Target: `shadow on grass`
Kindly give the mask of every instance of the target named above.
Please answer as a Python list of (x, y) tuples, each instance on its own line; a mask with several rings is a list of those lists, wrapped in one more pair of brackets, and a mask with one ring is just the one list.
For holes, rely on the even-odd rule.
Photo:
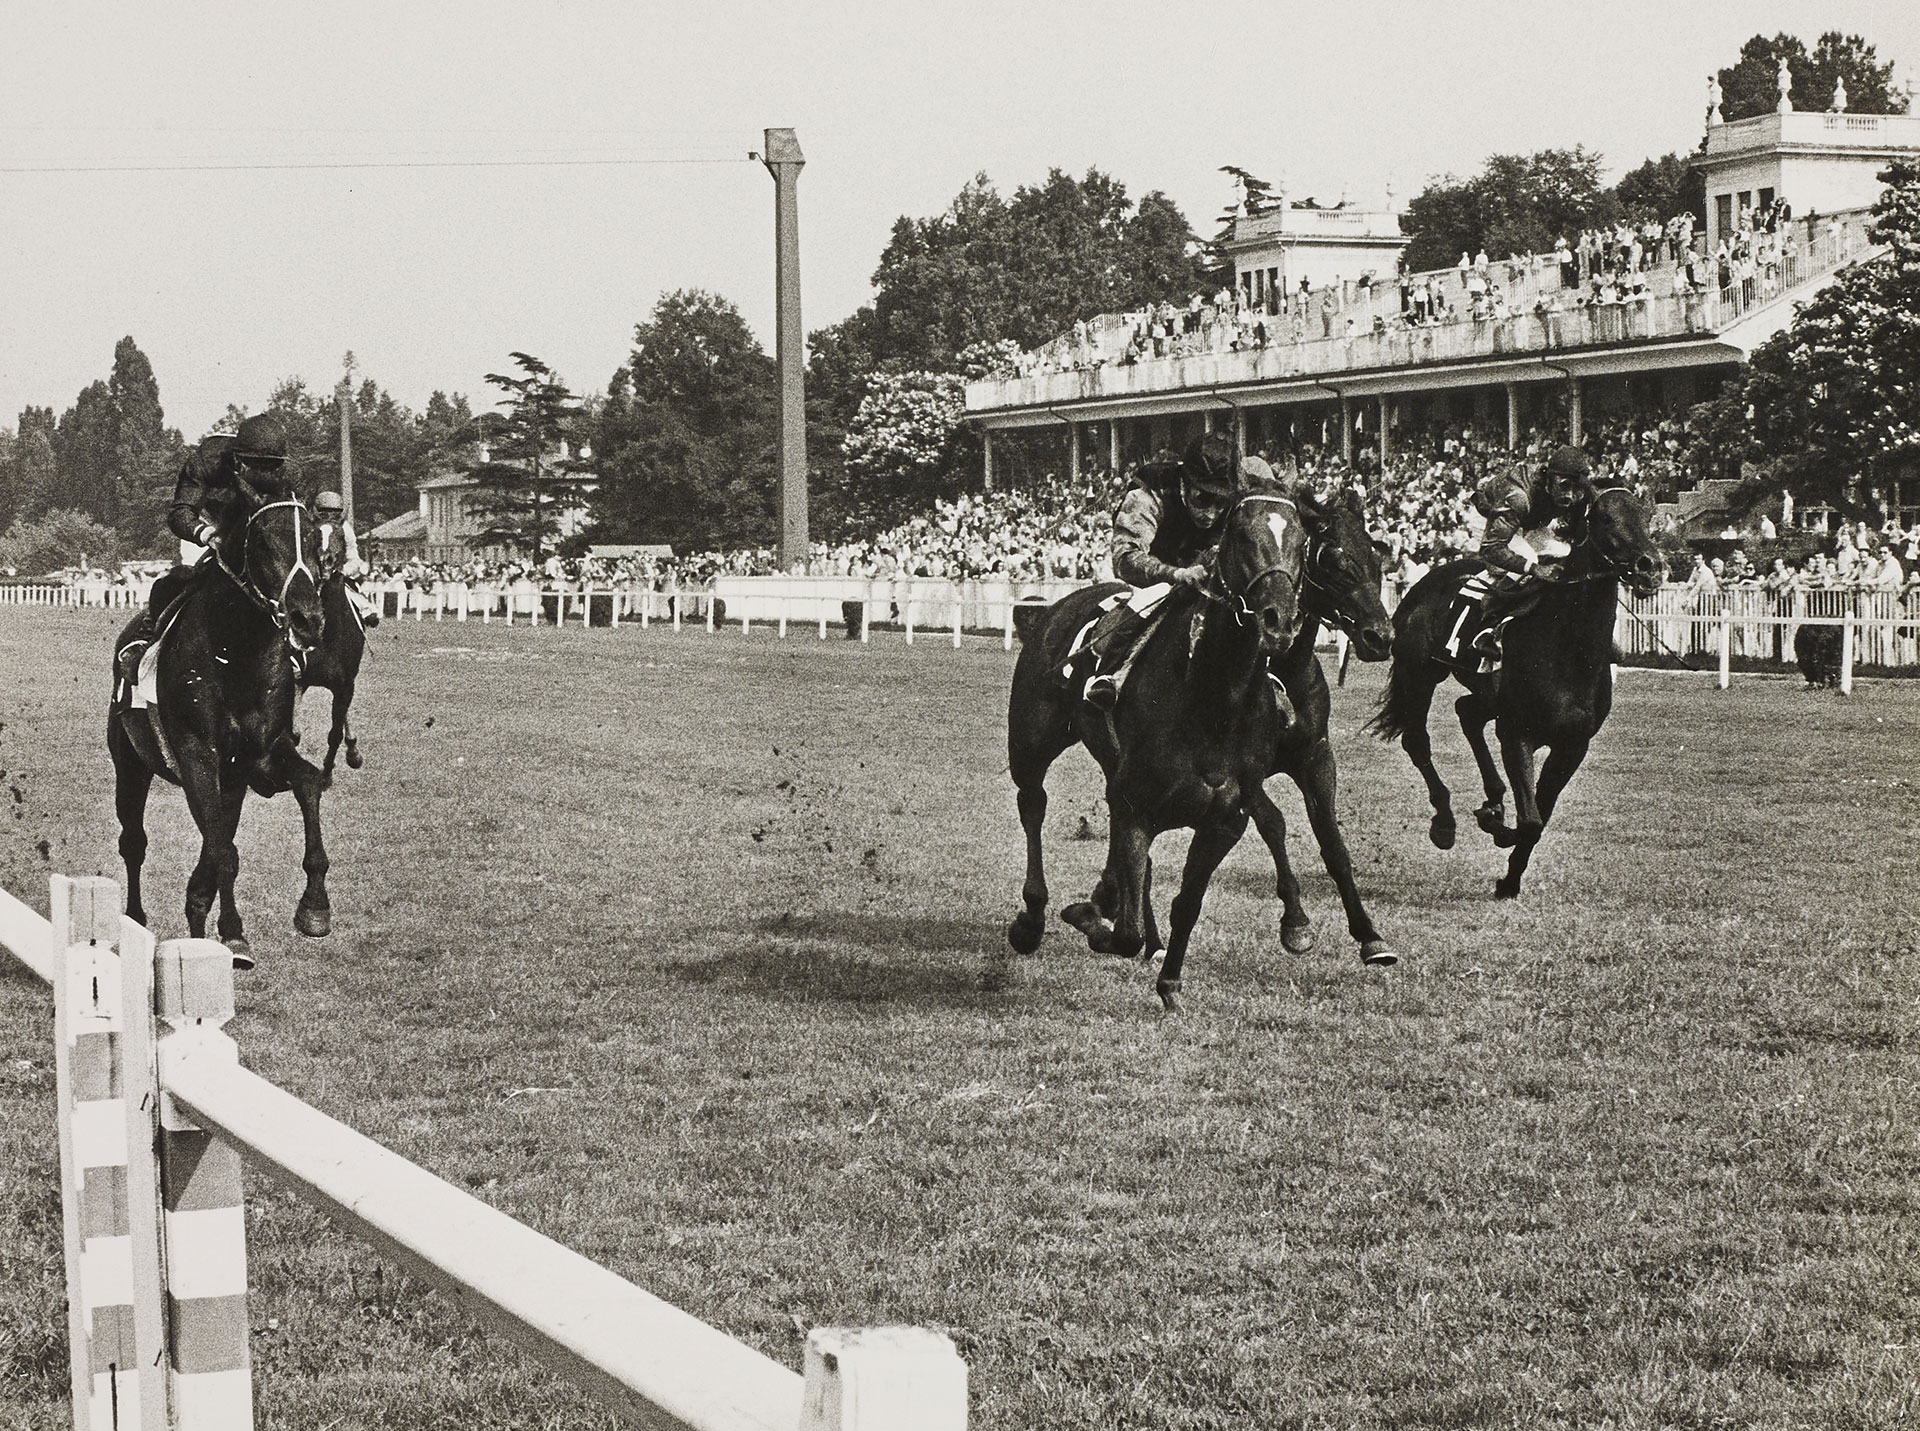
[(757, 939), (735, 952), (709, 959), (661, 964), (659, 975), (698, 986), (719, 982), (779, 997), (858, 1003), (973, 1008), (1000, 1006), (1018, 986), (1017, 970), (995, 926), (974, 919), (828, 911), (774, 916), (756, 921)]

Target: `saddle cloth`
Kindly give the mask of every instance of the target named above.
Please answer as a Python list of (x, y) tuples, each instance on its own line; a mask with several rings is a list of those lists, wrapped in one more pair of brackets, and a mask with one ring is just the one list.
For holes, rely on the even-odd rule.
[[(1099, 614), (1084, 624), (1074, 637), (1067, 652), (1067, 661), (1063, 669), (1063, 676), (1072, 677), (1074, 660), (1085, 646), (1102, 619), (1115, 608), (1126, 605), (1145, 622), (1151, 619), (1174, 589), (1172, 583), (1159, 583), (1149, 586), (1115, 592), (1100, 603)], [(1141, 640), (1145, 635), (1143, 627)]]
[(1445, 651), (1453, 661), (1479, 667), (1481, 658), (1472, 648), (1472, 643), (1482, 626), (1483, 606), (1484, 599), (1494, 580), (1492, 572), (1482, 571), (1470, 575), (1462, 584), (1454, 600)]

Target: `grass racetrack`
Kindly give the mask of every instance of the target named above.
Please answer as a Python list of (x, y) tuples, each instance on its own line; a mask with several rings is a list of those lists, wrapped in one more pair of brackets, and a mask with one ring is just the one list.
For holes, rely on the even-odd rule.
[[(916, 1323), (950, 1331), (971, 1368), (975, 1427), (1902, 1427), (1920, 1423), (1920, 930), (1916, 929), (1920, 684), (1862, 681), (1850, 702), (1783, 679), (1622, 674), (1614, 715), (1562, 803), (1517, 903), (1489, 896), (1504, 858), (1465, 820), (1458, 850), (1430, 848), (1424, 792), (1399, 750), (1360, 735), (1384, 671), (1361, 667), (1334, 700), (1344, 822), (1377, 922), (1407, 960), (1387, 974), (1361, 969), (1290, 784), (1276, 781), (1321, 947), (1284, 954), (1266, 852), (1250, 834), (1217, 876), (1187, 965), (1188, 1014), (1164, 1017), (1142, 970), (1093, 955), (1057, 919), (1034, 957), (1006, 951), (1023, 854), (1003, 752), (1009, 657), (994, 644), (840, 640), (389, 623), (373, 635), (355, 714), (367, 768), (341, 772), (326, 804), (336, 934), (316, 943), (293, 934), (300, 828), (291, 798), (247, 805), (239, 893), (261, 967), (241, 977), (235, 1034), (248, 1065), (343, 1121), (792, 1366), (811, 1324)], [(261, 1176), (250, 1176), (250, 1309), (260, 1424), (285, 1428), (597, 1426), (607, 1418)], [(44, 910), (47, 872), (119, 874), (103, 726), (109, 614), (2, 608), (0, 626), (0, 884)], [(68, 1425), (49, 995), (0, 958), (0, 1427)], [(1048, 838), (1055, 909), (1094, 882), (1105, 832), (1093, 765), (1076, 752), (1056, 768)], [(197, 844), (178, 791), (155, 790), (147, 902), (162, 938), (181, 934), (184, 881)], [(1463, 813), (1479, 802), (1463, 742), (1436, 717), (1436, 744)], [(308, 750), (325, 731), (320, 694), (305, 708)], [(1160, 845), (1164, 902), (1182, 845)]]

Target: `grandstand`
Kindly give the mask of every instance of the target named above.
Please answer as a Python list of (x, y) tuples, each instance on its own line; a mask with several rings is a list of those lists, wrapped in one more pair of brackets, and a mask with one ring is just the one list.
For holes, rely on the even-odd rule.
[[(984, 439), (984, 481), (994, 485), (995, 436), (1051, 428), (1064, 439), (1063, 469), (1080, 473), (1089, 454), (1100, 454), (1113, 472), (1216, 426), (1230, 426), (1244, 451), (1337, 453), (1349, 463), (1370, 447), (1384, 466), (1413, 434), (1466, 426), (1519, 448), (1531, 431), (1581, 441), (1602, 424), (1676, 413), (1708, 397), (1842, 267), (1875, 256), (1865, 231), (1879, 172), (1890, 158), (1920, 156), (1920, 117), (1793, 112), (1784, 111), (1727, 125), (1714, 110), (1697, 164), (1707, 180), (1708, 227), (1652, 261), (1574, 275), (1566, 250), (1374, 282), (1329, 283), (1302, 296), (1242, 274), (1211, 303), (1197, 298), (1188, 308), (1102, 316), (1023, 359), (1018, 373), (968, 384), (965, 411)], [(1713, 495), (1666, 493), (1675, 522), (1715, 516)], [(1228, 243), (1229, 253), (1259, 255), (1252, 243)]]

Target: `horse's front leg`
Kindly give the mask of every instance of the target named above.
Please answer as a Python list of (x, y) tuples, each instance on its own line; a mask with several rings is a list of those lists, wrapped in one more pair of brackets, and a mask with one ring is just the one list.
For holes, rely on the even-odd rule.
[(141, 889), (141, 877), (148, 846), (144, 818), (154, 776), (153, 772), (138, 755), (119, 726), (119, 716), (114, 716), (109, 742), (116, 778), (115, 795), (116, 813), (120, 829), (118, 849), (126, 869), (127, 881), (126, 913), (128, 918), (143, 926), (147, 923)]
[(1122, 958), (1138, 957), (1146, 946), (1146, 921), (1144, 911), (1148, 862), (1153, 834), (1121, 804), (1110, 798), (1110, 849), (1107, 872), (1114, 881), (1114, 925), (1108, 944), (1110, 952)]
[(1283, 947), (1293, 953), (1300, 954), (1312, 950), (1315, 941), (1310, 918), (1304, 907), (1299, 881), (1291, 867), (1286, 848), (1286, 824), (1284, 815), (1262, 786), (1252, 786), (1247, 792), (1246, 805), (1255, 827), (1272, 855), (1276, 873), (1276, 893), (1284, 905), (1281, 930)]
[(1496, 882), (1495, 893), (1499, 898), (1517, 897), (1521, 879), (1534, 846), (1538, 843), (1543, 826), (1535, 789), (1535, 768), (1536, 746), (1532, 741), (1502, 732), (1499, 736), (1502, 760), (1515, 797), (1515, 828), (1510, 842), (1512, 846), (1507, 873)]
[(1495, 717), (1491, 707), (1479, 695), (1469, 694), (1455, 702), (1456, 714), (1482, 779), (1486, 800), (1475, 812), (1475, 821), (1483, 831), (1490, 835), (1498, 847), (1505, 848), (1513, 844), (1513, 831), (1507, 826), (1504, 805), (1507, 791), (1486, 737), (1485, 727)]
[[(1503, 897), (1517, 897), (1525, 870), (1564, 789), (1584, 759), (1590, 744), (1590, 737), (1565, 738), (1550, 747), (1548, 755), (1541, 767), (1537, 787), (1531, 792), (1538, 823), (1528, 826), (1523, 815), (1516, 845), (1510, 855), (1507, 873), (1496, 885), (1496, 893)], [(1527, 757), (1530, 770), (1532, 751), (1529, 746)]]
[(1179, 1013), (1182, 1006), (1181, 990), (1184, 959), (1208, 887), (1214, 872), (1243, 835), (1249, 817), (1238, 810), (1222, 820), (1196, 830), (1188, 850), (1180, 890), (1172, 902), (1170, 913), (1170, 941), (1155, 989), (1168, 1012)]
[(1340, 893), (1350, 933), (1359, 942), (1362, 961), (1371, 966), (1388, 967), (1398, 962), (1399, 954), (1380, 936), (1364, 906), (1353, 873), (1351, 859), (1336, 813), (1337, 767), (1331, 745), (1323, 738), (1309, 751), (1294, 774), (1325, 865)]
[(308, 937), (326, 937), (331, 931), (330, 904), (325, 882), (330, 865), (323, 841), (319, 810), (321, 795), (326, 785), (326, 776), (286, 744), (280, 748), (276, 773), (291, 791), (302, 814), (305, 844), (303, 863), (307, 884), (296, 910), (293, 923), (297, 932)]
[(1432, 697), (1437, 683), (1423, 680), (1410, 698), (1400, 741), (1403, 750), (1423, 778), (1433, 812), (1429, 833), (1430, 842), (1441, 850), (1452, 848), (1456, 840), (1457, 827), (1451, 804), (1450, 791), (1433, 761), (1431, 739), (1428, 727)]

